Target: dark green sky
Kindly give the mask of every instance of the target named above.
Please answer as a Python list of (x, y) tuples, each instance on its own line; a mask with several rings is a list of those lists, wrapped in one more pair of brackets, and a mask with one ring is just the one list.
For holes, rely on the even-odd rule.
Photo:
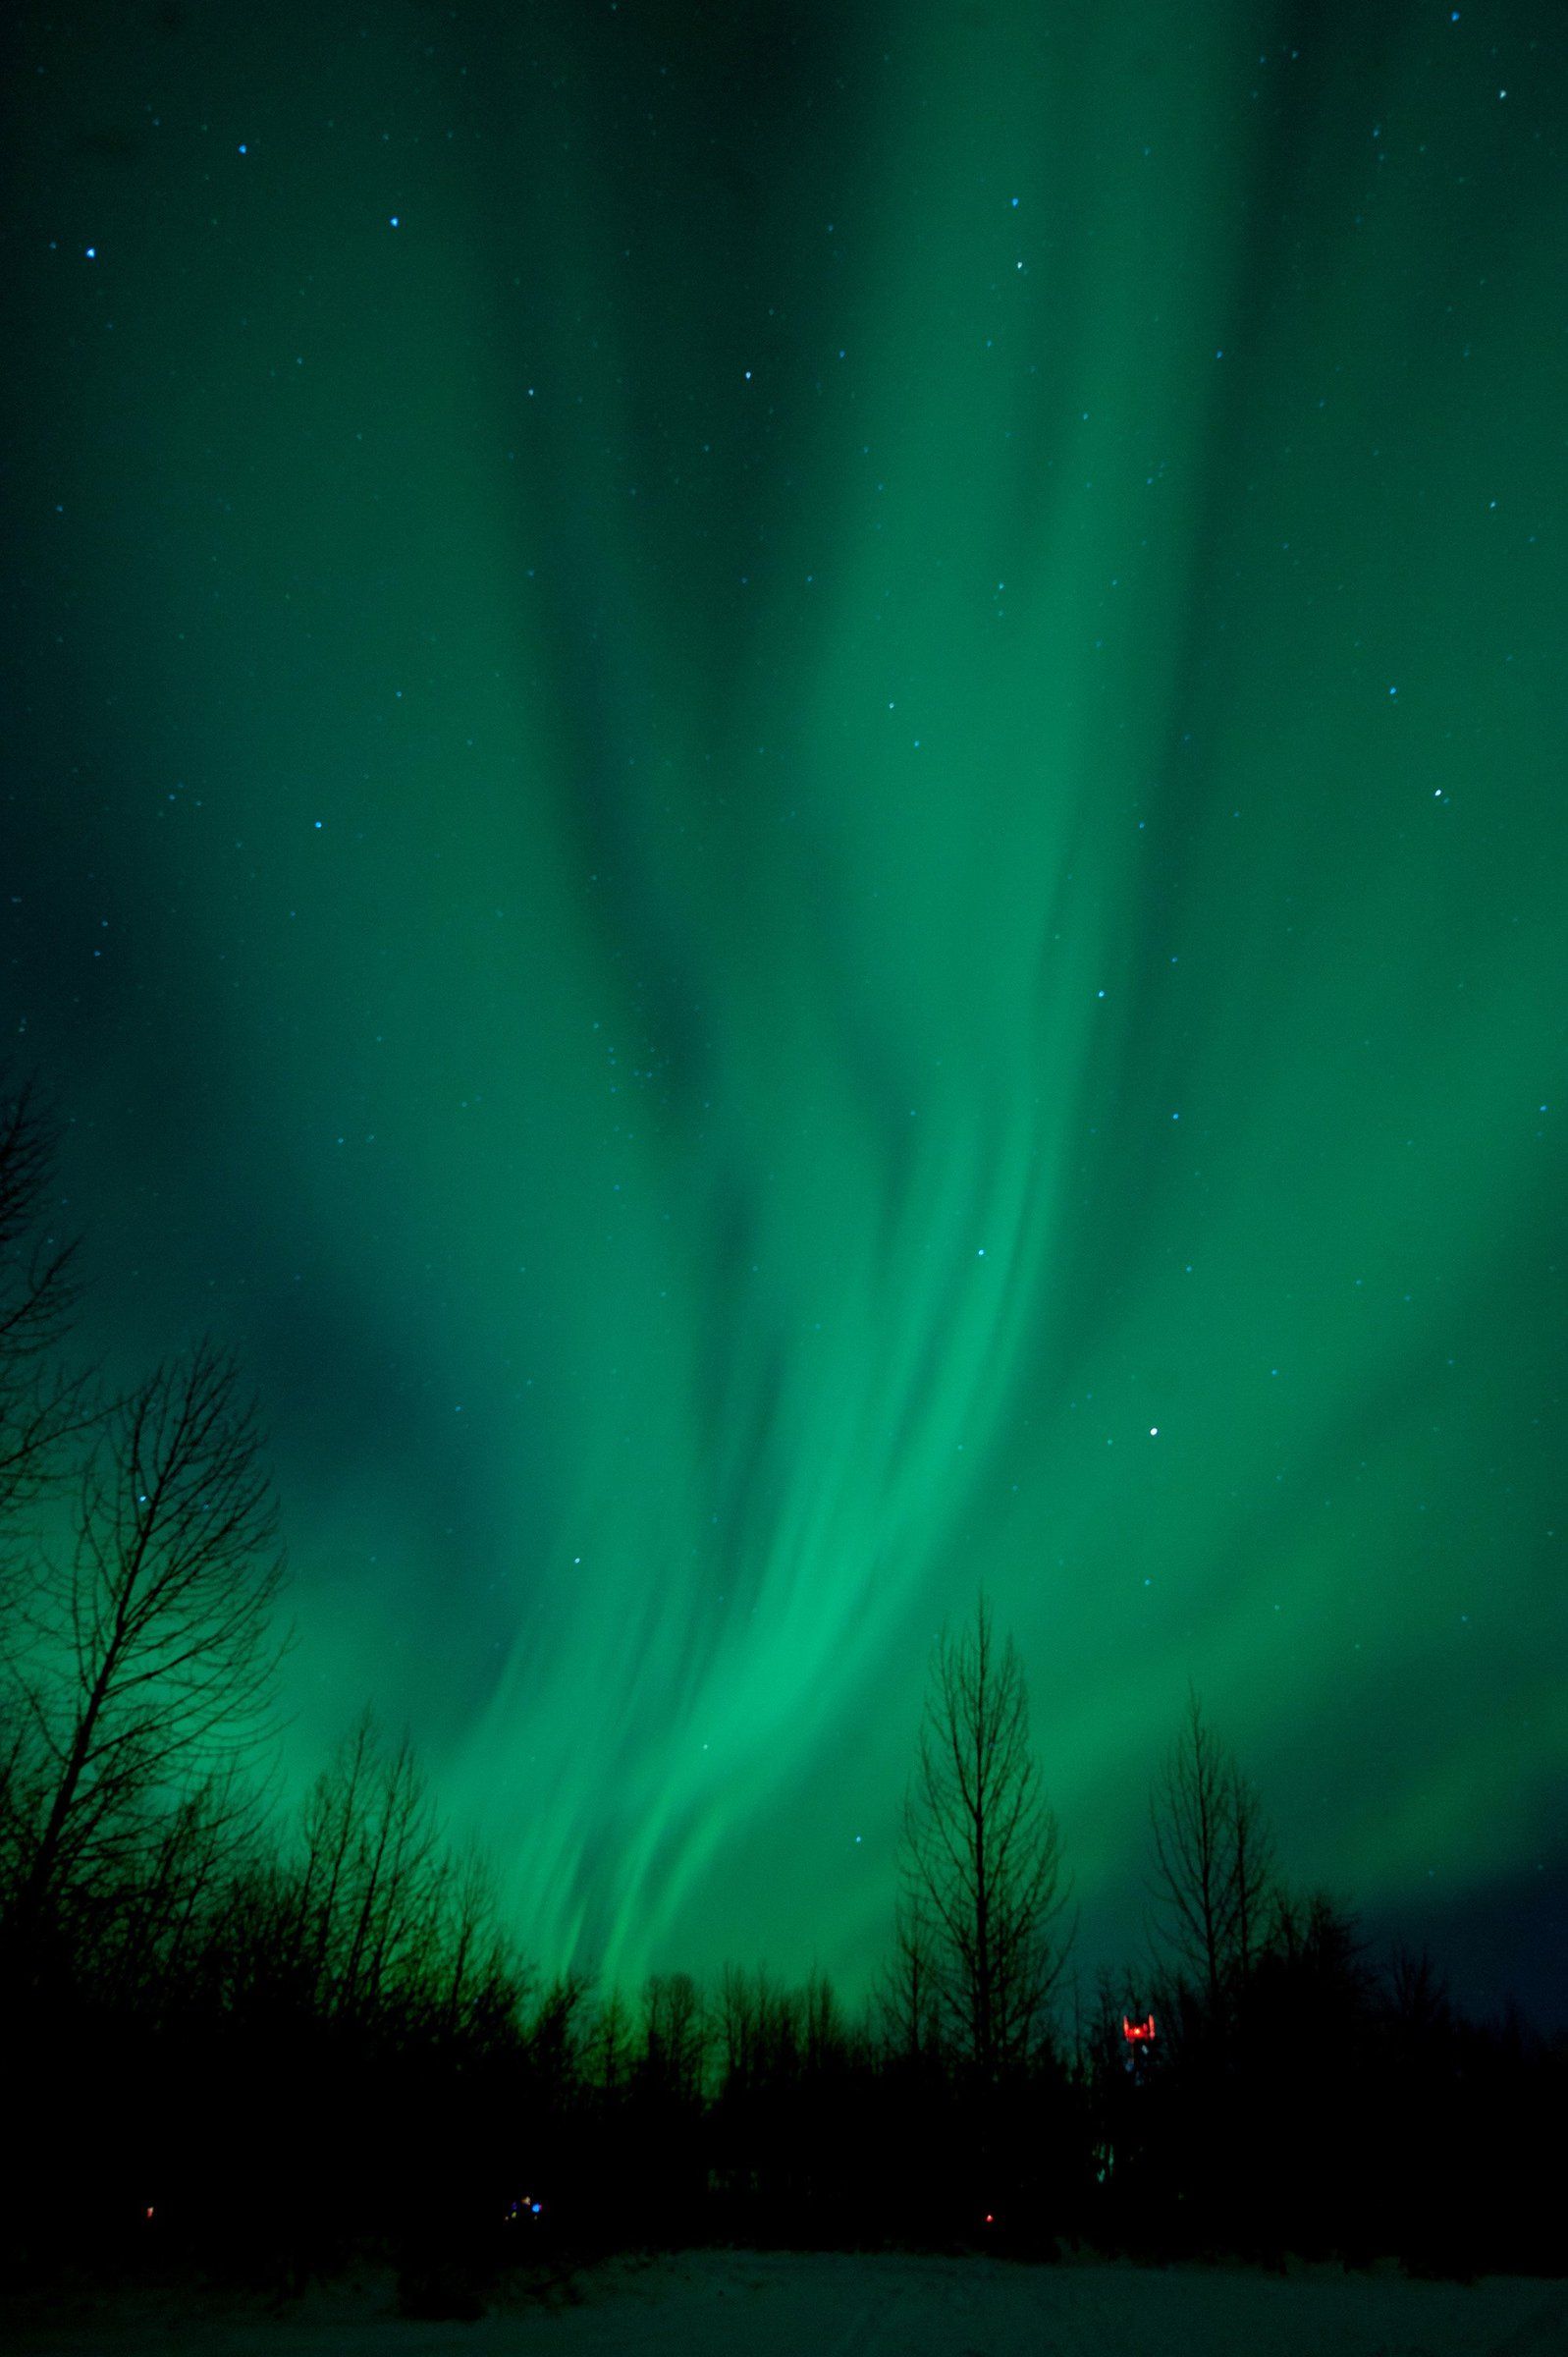
[(1192, 1677), (1271, 1802), (1289, 1866), (1456, 1954), (1474, 1989), (1565, 2011), (1563, 1331), (1565, 143), (1563, 24), (1556, 6), (983, 5), (92, 4), (23, 14), (9, 75), (8, 655), (1, 1033), (70, 1111), (69, 1195), (91, 1240), (90, 1343), (130, 1366), (210, 1324), (253, 1371), (271, 1424), (297, 1580), (291, 1768), (303, 1775), (365, 1696), (414, 1727), (450, 1805), (495, 1840), (540, 1958), (865, 1971), (889, 1924), (896, 1820), (933, 1631), (985, 1582), (1019, 1642), (1094, 1959), (1136, 1940), (1147, 1781)]

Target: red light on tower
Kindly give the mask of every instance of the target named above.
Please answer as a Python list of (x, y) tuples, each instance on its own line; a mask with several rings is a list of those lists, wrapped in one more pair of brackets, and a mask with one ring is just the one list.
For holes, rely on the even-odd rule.
[(1143, 2022), (1133, 2023), (1124, 2014), (1122, 2026), (1124, 2040), (1129, 2044), (1152, 2043), (1156, 2036), (1155, 2018), (1151, 2012)]

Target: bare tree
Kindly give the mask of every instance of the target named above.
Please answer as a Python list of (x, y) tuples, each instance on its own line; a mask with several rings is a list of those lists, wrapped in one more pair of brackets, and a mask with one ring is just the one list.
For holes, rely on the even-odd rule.
[(1238, 1983), (1250, 1973), (1271, 1926), (1277, 1898), (1272, 1840), (1259, 1798), (1209, 1723), (1196, 1691), (1190, 1689), (1184, 1722), (1162, 1760), (1151, 1801), (1155, 1900), (1161, 1911), (1160, 1941), (1196, 1987), (1212, 2023), (1220, 2023)]
[(431, 1989), (437, 2021), (448, 2036), (495, 2027), (514, 2012), (527, 1983), (503, 1923), (493, 1864), (483, 1851), (471, 1844), (442, 1864), (436, 1907), (437, 1929), (430, 1964)]
[(1233, 1969), (1244, 1980), (1250, 1975), (1271, 1936), (1281, 1896), (1273, 1836), (1257, 1790), (1232, 1765), (1228, 1799), (1234, 1914), (1232, 1947)]
[(651, 1975), (644, 1989), (643, 2068), (648, 2079), (684, 2098), (694, 2098), (701, 2093), (710, 2039), (709, 2027), (700, 1991), (690, 1973), (676, 1972)]
[(768, 2003), (769, 1988), (765, 1972), (759, 1969), (754, 1977), (744, 1966), (726, 1962), (722, 1972), (717, 2003), (717, 2035), (722, 2048), (724, 2084), (731, 2088), (748, 2084), (759, 2070), (763, 2038), (762, 2017)]
[(64, 1896), (113, 1902), (155, 1820), (254, 1751), (270, 1727), (275, 1675), (284, 1644), (273, 1619), (283, 1576), (274, 1506), (253, 1406), (242, 1398), (233, 1361), (206, 1343), (150, 1376), (110, 1411), (82, 1476), (75, 1548), (66, 1561), (45, 1557), (27, 1614), (30, 1645), (10, 1677), (27, 1753), (31, 1808), (22, 1830), (7, 1929), (26, 1946), (44, 1916)]
[(724, 1967), (714, 2012), (713, 2039), (722, 2056), (721, 2080), (730, 2094), (796, 2077), (807, 2046), (811, 1995), (782, 1986), (764, 1965), (750, 1970), (730, 1963)]
[(912, 2065), (936, 2055), (940, 2044), (940, 2014), (933, 1939), (928, 1911), (918, 1891), (901, 1896), (895, 1912), (893, 1954), (878, 1976), (876, 2002), (884, 2046), (890, 2054)]
[(178, 2003), (184, 1978), (211, 1946), (219, 1914), (227, 1911), (238, 1883), (256, 1870), (264, 1823), (264, 1792), (234, 1765), (185, 1790), (164, 1814), (153, 1819), (130, 1858), (128, 1873), (116, 1891), (113, 1909), (102, 1924), (97, 1962), (100, 1987), (125, 1995), (134, 1990)]
[(585, 2066), (590, 2082), (608, 2096), (617, 2096), (628, 2078), (633, 2046), (632, 2026), (627, 2006), (618, 1988), (613, 1987), (595, 2005), (585, 2051)]
[(355, 2013), (375, 2008), (392, 1990), (406, 1987), (427, 1960), (435, 1929), (439, 1897), (438, 1826), (425, 1773), (406, 1733), (381, 1759), (371, 1804), (359, 1831), (337, 1994), (340, 2009)]
[(1426, 1948), (1417, 1950), (1404, 1944), (1397, 1944), (1391, 1955), (1388, 1978), (1387, 2013), (1397, 2032), (1412, 2044), (1447, 2033), (1453, 2028), (1454, 2008), (1446, 1977)]
[[(304, 1811), (304, 1856), (297, 1893), (299, 1948), (311, 2001), (320, 2010), (343, 2017), (370, 2015), (432, 1966), (439, 1924), (443, 1874), (439, 1826), (427, 1779), (406, 1734), (393, 1744), (383, 1742), (369, 1708), (361, 1713), (310, 1792)], [(478, 1907), (478, 1892), (472, 1891), (467, 1905)]]
[(8, 1916), (27, 1874), (30, 1844), (49, 1781), (29, 1720), (24, 1680), (35, 1637), (27, 1593), (36, 1569), (29, 1557), (38, 1534), (26, 1527), (31, 1510), (70, 1475), (69, 1446), (93, 1420), (94, 1404), (85, 1375), (62, 1369), (57, 1358), (77, 1303), (76, 1245), (47, 1233), (59, 1126), (42, 1111), (30, 1085), (0, 1084), (0, 1917)]
[(1027, 1697), (1021, 1664), (1011, 1638), (998, 1646), (988, 1602), (980, 1595), (972, 1627), (955, 1637), (945, 1630), (935, 1651), (917, 1769), (906, 1799), (903, 1866), (906, 1905), (919, 1909), (928, 1927), (941, 2011), (954, 2047), (982, 2082), (991, 2084), (1031, 2057), (1046, 2027), (1049, 2001), (1063, 1969), (1070, 1941), (1061, 1931), (1067, 1903), (1057, 1821), (1043, 1792), (1029, 1735)]
[(85, 1375), (61, 1369), (57, 1355), (77, 1305), (76, 1243), (49, 1233), (49, 1195), (58, 1145), (58, 1127), (41, 1109), (33, 1088), (0, 1088), (0, 1527), (6, 1530), (69, 1470), (63, 1446), (91, 1422), (94, 1408)]
[(343, 1920), (349, 1909), (376, 1766), (377, 1742), (373, 1714), (367, 1705), (342, 1741), (330, 1765), (318, 1775), (303, 1805), (303, 1863), (284, 1901), (291, 1943), (298, 1959), (302, 1986), (312, 2006), (328, 2008), (344, 1946)]
[(801, 1994), (802, 2037), (802, 2060), (807, 2073), (819, 2076), (841, 2065), (849, 2056), (851, 2037), (829, 1977), (816, 1969), (808, 1977)]
[(555, 1976), (541, 1991), (527, 2025), (526, 2038), (530, 2060), (542, 2083), (561, 2096), (581, 2082), (589, 2063), (593, 2023), (591, 1975), (568, 1967)]

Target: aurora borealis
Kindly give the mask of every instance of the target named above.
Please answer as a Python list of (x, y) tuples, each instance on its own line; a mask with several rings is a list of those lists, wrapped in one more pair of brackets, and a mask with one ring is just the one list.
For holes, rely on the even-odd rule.
[(1092, 1962), (1137, 1941), (1149, 1779), (1192, 1678), (1269, 1800), (1289, 1871), (1458, 1954), (1478, 1988), (1565, 2011), (1563, 1438), (1565, 150), (1562, 24), (1554, 7), (771, 6), (200, 6), (22, 11), (7, 98), (10, 282), (4, 1034), (68, 1112), (67, 1214), (88, 1236), (85, 1340), (119, 1369), (210, 1326), (239, 1350), (264, 1402), (295, 1569), (289, 1769), (308, 1776), (363, 1699), (414, 1731), (449, 1809), (495, 1845), (530, 1951), (625, 1975), (738, 1956), (863, 1981), (888, 1935), (899, 1806), (934, 1631), (985, 1583), (1020, 1647)]

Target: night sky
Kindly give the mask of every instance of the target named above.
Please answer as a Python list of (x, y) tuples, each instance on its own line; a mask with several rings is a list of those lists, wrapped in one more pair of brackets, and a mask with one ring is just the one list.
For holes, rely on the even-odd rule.
[(1093, 1965), (1139, 1943), (1149, 1782), (1193, 1680), (1271, 1806), (1287, 1869), (1453, 1960), (1466, 1995), (1566, 2018), (1568, 1607), (1564, 1586), (1565, 490), (1568, 68), (1557, 2), (1168, 6), (1149, 0), (465, 6), (92, 1), (14, 17), (5, 116), (6, 778), (0, 811), (0, 1035), (68, 1115), (63, 1220), (88, 1236), (84, 1346), (129, 1372), (208, 1327), (241, 1354), (269, 1423), (295, 1575), (287, 1776), (306, 1779), (363, 1701), (413, 1731), (453, 1817), (496, 1845), (529, 1952), (621, 1976), (739, 1957), (862, 1987), (890, 1933), (899, 1806), (935, 1630), (986, 1587), (1020, 1648)]

